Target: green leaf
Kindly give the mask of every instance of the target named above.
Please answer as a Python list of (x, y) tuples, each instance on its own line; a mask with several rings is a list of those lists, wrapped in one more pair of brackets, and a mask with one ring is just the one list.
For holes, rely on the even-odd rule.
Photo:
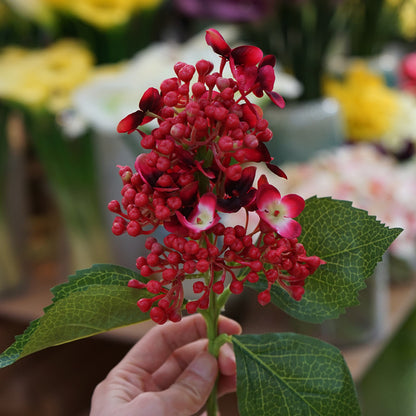
[[(391, 229), (378, 221), (374, 216), (369, 216), (366, 211), (352, 207), (351, 202), (322, 198), (313, 197), (308, 199), (304, 210), (297, 219), (302, 224), (302, 233), (298, 240), (305, 246), (308, 255), (316, 255), (326, 261), (325, 265), (320, 266), (316, 272), (307, 278), (305, 285), (305, 293), (301, 301), (295, 301), (286, 291), (276, 284), (271, 289), (272, 302), (294, 318), (313, 323), (319, 323), (327, 319), (337, 318), (340, 314), (345, 312), (345, 308), (358, 304), (358, 292), (366, 287), (365, 280), (373, 274), (376, 264), (381, 260), (384, 253), (402, 230), (398, 228)], [(251, 286), (260, 292), (267, 287), (267, 281), (263, 277), (259, 282)]]
[(361, 414), (353, 382), (347, 366), (340, 352), (334, 347), (320, 340), (302, 335), (290, 333), (279, 334), (243, 335), (232, 337), (237, 366), (237, 392), (239, 411), (240, 416), (345, 416), (357, 416)]
[(23, 357), (45, 348), (65, 343), (97, 334), (116, 328), (136, 323), (149, 319), (149, 315), (141, 312), (136, 304), (137, 300), (142, 297), (148, 297), (149, 293), (145, 290), (128, 288), (127, 284), (130, 279), (140, 279), (142, 282), (144, 278), (129, 269), (120, 266), (100, 264), (91, 268), (79, 271), (73, 276), (69, 276), (69, 281), (52, 289), (54, 296), (53, 303), (44, 309), (44, 315), (30, 324), (23, 334), (16, 337), (16, 341), (0, 355), (0, 368), (7, 366)]

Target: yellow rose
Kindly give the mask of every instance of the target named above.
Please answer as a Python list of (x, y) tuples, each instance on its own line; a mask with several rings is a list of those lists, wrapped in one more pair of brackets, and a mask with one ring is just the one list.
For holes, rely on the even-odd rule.
[(44, 107), (55, 113), (71, 105), (71, 95), (73, 90), (88, 79), (93, 67), (93, 55), (79, 42), (68, 40), (61, 40), (47, 48), (40, 50), (27, 50), (20, 48), (6, 48), (0, 56), (0, 97), (18, 102), (31, 107)]
[(348, 71), (344, 80), (340, 81), (331, 80), (326, 83), (325, 88), (326, 94), (335, 98), (339, 101), (345, 118), (348, 139), (358, 141), (378, 141), (383, 134), (391, 127), (398, 108), (398, 98), (396, 93), (385, 85), (382, 77), (370, 71), (361, 64), (356, 64)]
[(87, 22), (92, 25), (103, 29), (107, 29), (116, 26), (122, 25), (128, 22), (128, 21), (134, 13), (140, 10), (155, 7), (161, 3), (161, 0), (71, 0), (44, 0), (52, 6), (71, 14)]

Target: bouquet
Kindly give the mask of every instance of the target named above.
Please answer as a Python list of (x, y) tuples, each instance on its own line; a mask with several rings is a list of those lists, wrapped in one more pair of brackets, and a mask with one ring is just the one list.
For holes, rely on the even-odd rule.
[[(274, 90), (274, 57), (253, 46), (230, 47), (216, 29), (206, 31), (206, 41), (219, 56), (219, 68), (215, 72), (213, 63), (203, 59), (192, 65), (179, 61), (174, 67), (174, 75), (161, 83), (160, 88), (148, 88), (140, 100), (138, 109), (124, 118), (118, 125), (119, 133), (140, 133), (142, 147), (149, 152), (138, 155), (134, 167), (120, 166), (119, 171), (122, 182), (121, 201), (111, 201), (108, 208), (116, 214), (112, 228), (114, 234), (148, 235), (146, 246), (148, 254), (137, 258), (137, 272), (115, 265), (98, 265), (78, 272), (65, 283), (54, 288), (54, 302), (0, 357), (0, 366), (6, 366), (35, 351), (130, 324), (150, 319), (157, 324), (180, 321), (183, 314), (201, 313), (206, 321), (209, 352), (216, 356), (224, 343), (232, 342), (237, 362), (237, 394), (240, 415), (310, 415), (318, 410), (321, 415), (358, 415), (360, 411), (351, 376), (340, 352), (332, 346), (316, 339), (293, 333), (230, 335), (218, 334), (218, 320), (231, 294), (238, 295), (247, 287), (257, 291), (260, 305), (272, 302), (295, 318), (315, 323), (336, 317), (347, 307), (357, 303), (357, 294), (383, 254), (401, 230), (388, 228), (362, 210), (353, 208), (350, 202), (313, 197), (306, 201), (296, 194), (283, 195), (267, 178), (272, 176), (284, 181), (287, 176), (273, 161), (265, 145), (273, 135), (259, 107), (250, 101), (250, 96), (268, 96), (275, 105), (283, 107), (285, 102)], [(215, 386), (207, 403), (207, 415), (212, 416), (218, 413)], [(256, 167), (248, 164), (260, 162), (267, 166), (268, 172), (255, 181)], [(192, 280), (194, 296), (186, 298), (183, 285)], [(246, 219), (237, 225), (229, 225), (241, 211)], [(164, 241), (155, 239), (156, 229), (165, 229)], [(142, 127), (155, 120), (157, 126), (150, 131)], [(233, 76), (223, 76), (227, 65)]]

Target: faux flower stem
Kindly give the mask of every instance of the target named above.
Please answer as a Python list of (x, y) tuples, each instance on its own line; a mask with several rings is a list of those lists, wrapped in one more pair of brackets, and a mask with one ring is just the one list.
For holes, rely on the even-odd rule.
[[(220, 347), (231, 338), (226, 334), (218, 335), (218, 322), (220, 313), (226, 301), (231, 293), (227, 288), (219, 298), (214, 292), (210, 292), (210, 306), (208, 310), (201, 312), (205, 319), (207, 327), (208, 351), (216, 358), (218, 358)], [(218, 379), (217, 379), (209, 396), (206, 407), (207, 409), (207, 416), (216, 416), (218, 411), (217, 388)]]

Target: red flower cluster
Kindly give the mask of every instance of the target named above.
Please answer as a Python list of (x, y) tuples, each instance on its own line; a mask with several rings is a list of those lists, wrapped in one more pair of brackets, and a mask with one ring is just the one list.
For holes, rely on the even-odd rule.
[[(196, 278), (193, 288), (199, 299), (186, 303), (188, 313), (208, 308), (211, 294), (221, 294), (227, 284), (233, 293), (241, 293), (245, 281), (256, 282), (262, 272), (266, 277), (269, 287), (257, 297), (262, 305), (269, 302), (271, 286), (277, 281), (296, 300), (301, 299), (305, 280), (322, 262), (319, 258), (306, 256), (305, 249), (297, 240), (302, 228), (293, 218), (303, 210), (304, 200), (296, 195), (282, 195), (263, 177), (254, 185), (256, 168), (243, 165), (250, 162), (266, 162), (272, 173), (285, 177), (284, 173), (271, 163), (271, 157), (265, 145), (272, 137), (267, 121), (263, 119), (261, 109), (248, 99), (250, 92), (259, 97), (266, 93), (276, 105), (284, 106), (283, 99), (274, 91), (274, 56), (264, 56), (259, 48), (252, 46), (241, 46), (232, 50), (216, 29), (209, 29), (206, 36), (207, 43), (222, 57), (219, 72), (213, 72), (215, 65), (202, 59), (194, 66), (179, 62), (174, 67), (176, 76), (161, 82), (160, 90), (149, 88), (140, 100), (139, 109), (119, 122), (118, 131), (130, 133), (137, 130), (141, 135), (141, 145), (150, 152), (137, 156), (134, 173), (130, 167), (120, 167), (120, 175), (123, 181), (121, 206), (118, 201), (111, 201), (108, 209), (117, 214), (112, 229), (116, 236), (126, 232), (130, 235), (150, 234), (160, 225), (169, 232), (162, 245), (150, 236), (145, 245), (151, 253), (137, 259), (137, 266), (143, 276), (152, 278), (146, 285), (135, 280), (129, 283), (131, 287), (145, 288), (154, 296), (138, 300), (139, 309), (150, 314), (155, 323), (180, 320), (184, 296), (182, 284), (185, 278)], [(258, 213), (260, 223), (251, 233), (246, 226), (227, 227), (221, 221), (221, 213), (232, 213), (243, 209)], [(139, 129), (153, 119), (157, 119), (159, 125), (148, 134)], [(233, 78), (223, 77), (223, 69), (228, 62)], [(240, 277), (239, 272), (245, 270), (245, 275)]]

